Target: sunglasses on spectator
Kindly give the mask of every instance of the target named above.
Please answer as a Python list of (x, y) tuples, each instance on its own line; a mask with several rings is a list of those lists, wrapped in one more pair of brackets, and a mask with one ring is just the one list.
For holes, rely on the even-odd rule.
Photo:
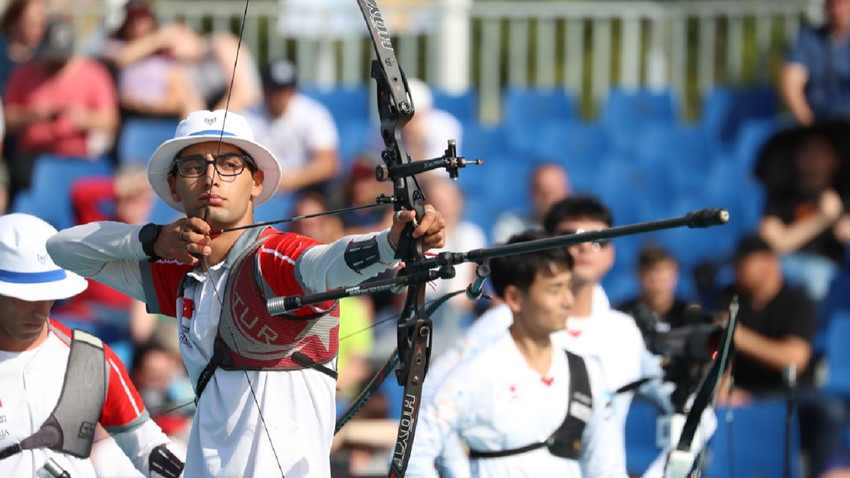
[[(594, 241), (590, 241), (591, 248), (595, 251), (599, 251), (610, 243), (610, 239), (599, 239)], [(567, 235), (580, 234), (586, 232), (584, 229), (578, 228), (580, 229), (562, 229), (557, 231), (557, 235)]]

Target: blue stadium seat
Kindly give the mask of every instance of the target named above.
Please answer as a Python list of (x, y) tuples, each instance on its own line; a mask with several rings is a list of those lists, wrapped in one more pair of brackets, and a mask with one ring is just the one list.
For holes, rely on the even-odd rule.
[(759, 118), (755, 119), (747, 119), (742, 122), (733, 147), (734, 160), (739, 163), (744, 170), (749, 171), (754, 171), (760, 153), (764, 145), (780, 131), (780, 125), (775, 118)]
[[(295, 200), (293, 196), (289, 194), (277, 194), (265, 202), (254, 208), (254, 219), (255, 223), (274, 221), (289, 218), (292, 214)], [(288, 228), (288, 224), (285, 223), (273, 226), (284, 231)]]
[[(718, 421), (718, 426), (707, 448), (707, 466), (704, 470), (703, 477), (726, 477), (771, 478), (784, 476), (784, 462), (786, 410), (784, 401), (775, 399), (760, 399), (745, 407), (733, 408), (731, 424), (726, 422), (727, 408), (719, 408), (715, 411)], [(791, 428), (791, 469), (787, 476), (794, 478), (802, 478), (803, 474), (800, 450), (799, 424), (795, 415)]]
[(505, 154), (507, 145), (504, 130), (498, 125), (494, 126), (481, 124), (476, 122), (463, 123), (463, 135), (462, 150), (457, 153), (469, 158), (481, 158), (486, 162), (491, 155), (500, 155)]
[(706, 138), (703, 130), (693, 126), (663, 121), (659, 122), (652, 121), (639, 128), (636, 138), (634, 154), (635, 160), (640, 164), (663, 164), (669, 172), (674, 188), (678, 191), (691, 191), (704, 185), (704, 176), (708, 168), (708, 159), (711, 153), (711, 144)]
[(454, 94), (446, 92), (436, 88), (432, 88), (433, 103), (435, 108), (446, 111), (450, 113), (463, 123), (469, 123), (477, 120), (478, 112), (478, 104), (477, 93), (471, 89), (459, 94)]
[(850, 311), (844, 310), (834, 311), (830, 318), (824, 346), (825, 357), (829, 372), (827, 379), (822, 388), (826, 392), (838, 395), (850, 399), (850, 346)]
[(32, 214), (41, 218), (60, 230), (75, 225), (74, 215), (70, 199), (70, 193), (73, 182), (79, 178), (97, 176), (109, 176), (113, 174), (111, 164), (105, 156), (94, 161), (83, 158), (66, 157), (44, 154), (36, 158), (33, 170), (32, 180), (29, 190), (17, 194), (28, 199), (22, 200), (15, 200), (13, 204), (13, 212), (20, 212)]
[(541, 130), (536, 150), (537, 160), (553, 160), (565, 166), (568, 172), (572, 187), (576, 190), (588, 190), (592, 187), (601, 167), (602, 162), (608, 150), (608, 138), (604, 129), (600, 124), (578, 121), (563, 121), (547, 123), (540, 126)]
[(303, 93), (321, 103), (329, 110), (337, 124), (353, 121), (357, 121), (365, 123), (369, 122), (369, 89), (365, 86), (349, 86), (332, 89), (328, 89), (309, 86), (300, 88)]
[(758, 86), (750, 88), (717, 87), (703, 96), (700, 124), (710, 139), (724, 146), (730, 146), (735, 142), (742, 123), (749, 119), (761, 119), (774, 117), (777, 112), (777, 102), (775, 90), (768, 86)]
[(350, 165), (354, 158), (366, 148), (370, 134), (377, 126), (367, 122), (355, 120), (337, 122), (337, 126), (339, 137), (339, 154), (341, 166), (340, 172), (343, 173), (349, 170)]
[(662, 451), (656, 444), (657, 420), (660, 414), (657, 405), (648, 400), (636, 396), (630, 406), (625, 427), (626, 465), (629, 476), (641, 476)]
[[(600, 168), (593, 190), (607, 203), (611, 203), (616, 213), (615, 218), (616, 224), (622, 224), (655, 219), (666, 214), (670, 199), (675, 194), (669, 169), (665, 164), (638, 164), (621, 156), (617, 155), (605, 158)], [(623, 210), (618, 212), (617, 208), (622, 206)]]
[(826, 339), (828, 336), (831, 319), (840, 313), (850, 313), (850, 294), (846, 294), (850, 287), (850, 266), (845, 265), (838, 273), (832, 282), (826, 296), (822, 299), (818, 305), (818, 324), (813, 345), (815, 356), (821, 356), (825, 351)]
[(173, 138), (178, 121), (174, 119), (130, 118), (122, 123), (119, 133), (117, 147), (117, 158), (119, 164), (133, 163), (147, 165), (150, 158), (159, 145), (165, 141)]
[(609, 134), (614, 148), (620, 152), (628, 152), (633, 150), (640, 126), (649, 122), (662, 122), (673, 123), (678, 119), (677, 106), (672, 91), (668, 90), (658, 91), (645, 89), (631, 90), (616, 88), (611, 91), (603, 107), (601, 120)]
[(538, 137), (541, 125), (551, 121), (562, 121), (575, 120), (577, 116), (577, 107), (575, 98), (563, 89), (542, 89), (508, 88), (504, 93), (503, 99), (502, 122), (509, 146), (516, 152), (526, 154), (533, 154)]
[(723, 228), (738, 238), (755, 230), (764, 211), (765, 193), (763, 186), (751, 176), (750, 172), (744, 169), (743, 165), (736, 163), (724, 153), (713, 158), (711, 166), (706, 176), (701, 193), (711, 207), (722, 207), (730, 210), (730, 222)]
[[(705, 261), (717, 263), (727, 260), (735, 249), (738, 236), (728, 224), (706, 228), (695, 228), (680, 227), (653, 233), (653, 237), (679, 261), (683, 269), (687, 270), (696, 265)], [(671, 217), (681, 216), (698, 209), (724, 206), (713, 203), (711, 200), (698, 195), (690, 194), (671, 198), (667, 215)]]

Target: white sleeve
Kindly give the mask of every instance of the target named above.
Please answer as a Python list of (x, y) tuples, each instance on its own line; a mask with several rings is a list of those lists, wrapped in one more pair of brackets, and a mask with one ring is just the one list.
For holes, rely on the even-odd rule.
[(130, 225), (117, 222), (104, 221), (85, 224), (60, 231), (47, 241), (47, 250), (54, 262), (59, 266), (85, 277), (96, 280), (139, 300), (145, 301), (138, 262), (147, 258), (138, 237), (142, 225)]
[[(461, 452), (457, 430), (463, 420), (465, 403), (475, 403), (469, 399), (470, 391), (464, 386), (473, 382), (464, 377), (463, 369), (455, 369), (443, 382), (434, 395), (434, 399), (422, 403), (411, 455), (406, 475), (409, 478), (438, 478), (437, 462), (446, 445), (454, 441), (450, 446), (458, 445), (454, 450)], [(439, 465), (446, 478), (469, 478), (470, 474), (468, 465), (454, 460), (441, 460)]]
[(307, 145), (311, 154), (317, 150), (337, 149), (339, 142), (339, 138), (337, 128), (334, 120), (329, 111), (320, 105), (316, 105), (317, 107), (311, 111), (312, 121), (306, 131), (307, 137)]
[(590, 379), (593, 396), (593, 411), (590, 422), (585, 426), (584, 439), (585, 444), (579, 458), (583, 477), (628, 478), (626, 468), (624, 431), (619, 425), (607, 403), (606, 397), (610, 396), (610, 392), (603, 389), (600, 385), (601, 370), (597, 361), (586, 357), (585, 361)]
[(154, 458), (151, 466), (152, 459), (150, 454), (163, 444), (171, 456), (171, 463), (175, 464), (174, 460), (179, 460), (180, 469), (185, 461), (185, 450), (172, 442), (149, 417), (140, 425), (118, 433), (112, 432), (111, 436), (137, 469), (146, 477), (155, 478), (172, 476), (168, 474), (162, 474), (157, 471), (168, 467), (162, 465), (162, 458)]
[[(298, 260), (298, 270), (302, 283), (308, 291), (321, 292), (341, 287), (353, 286), (386, 270), (396, 267), (398, 263), (394, 257), (395, 252), (389, 244), (388, 239), (389, 229), (377, 234), (366, 234), (346, 236), (332, 243), (314, 246), (307, 250)], [(346, 252), (351, 243), (368, 240), (376, 240), (379, 260), (357, 271), (350, 267), (345, 258)]]

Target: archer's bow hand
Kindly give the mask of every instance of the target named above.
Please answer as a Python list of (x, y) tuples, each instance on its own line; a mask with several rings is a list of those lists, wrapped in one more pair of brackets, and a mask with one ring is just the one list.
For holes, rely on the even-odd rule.
[(441, 248), (445, 246), (446, 238), (445, 227), (446, 229), (446, 222), (439, 211), (430, 205), (424, 205), (425, 215), (421, 218), (416, 218), (416, 211), (408, 210), (398, 211), (393, 217), (393, 223), (389, 233), (389, 240), (393, 247), (398, 244), (402, 231), (407, 223), (413, 222), (417, 225), (413, 230), (412, 235), (413, 239), (423, 238), (423, 250), (435, 248)]

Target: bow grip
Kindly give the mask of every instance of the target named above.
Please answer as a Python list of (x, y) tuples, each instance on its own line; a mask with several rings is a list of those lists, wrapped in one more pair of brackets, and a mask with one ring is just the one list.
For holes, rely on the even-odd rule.
[(424, 252), (422, 246), (422, 239), (412, 239), (413, 230), (418, 226), (418, 219), (424, 216), (424, 207), (419, 204), (415, 204), (412, 209), (416, 212), (416, 218), (412, 221), (406, 224), (400, 236), (396, 249), (395, 258), (405, 262), (412, 262), (424, 258)]

